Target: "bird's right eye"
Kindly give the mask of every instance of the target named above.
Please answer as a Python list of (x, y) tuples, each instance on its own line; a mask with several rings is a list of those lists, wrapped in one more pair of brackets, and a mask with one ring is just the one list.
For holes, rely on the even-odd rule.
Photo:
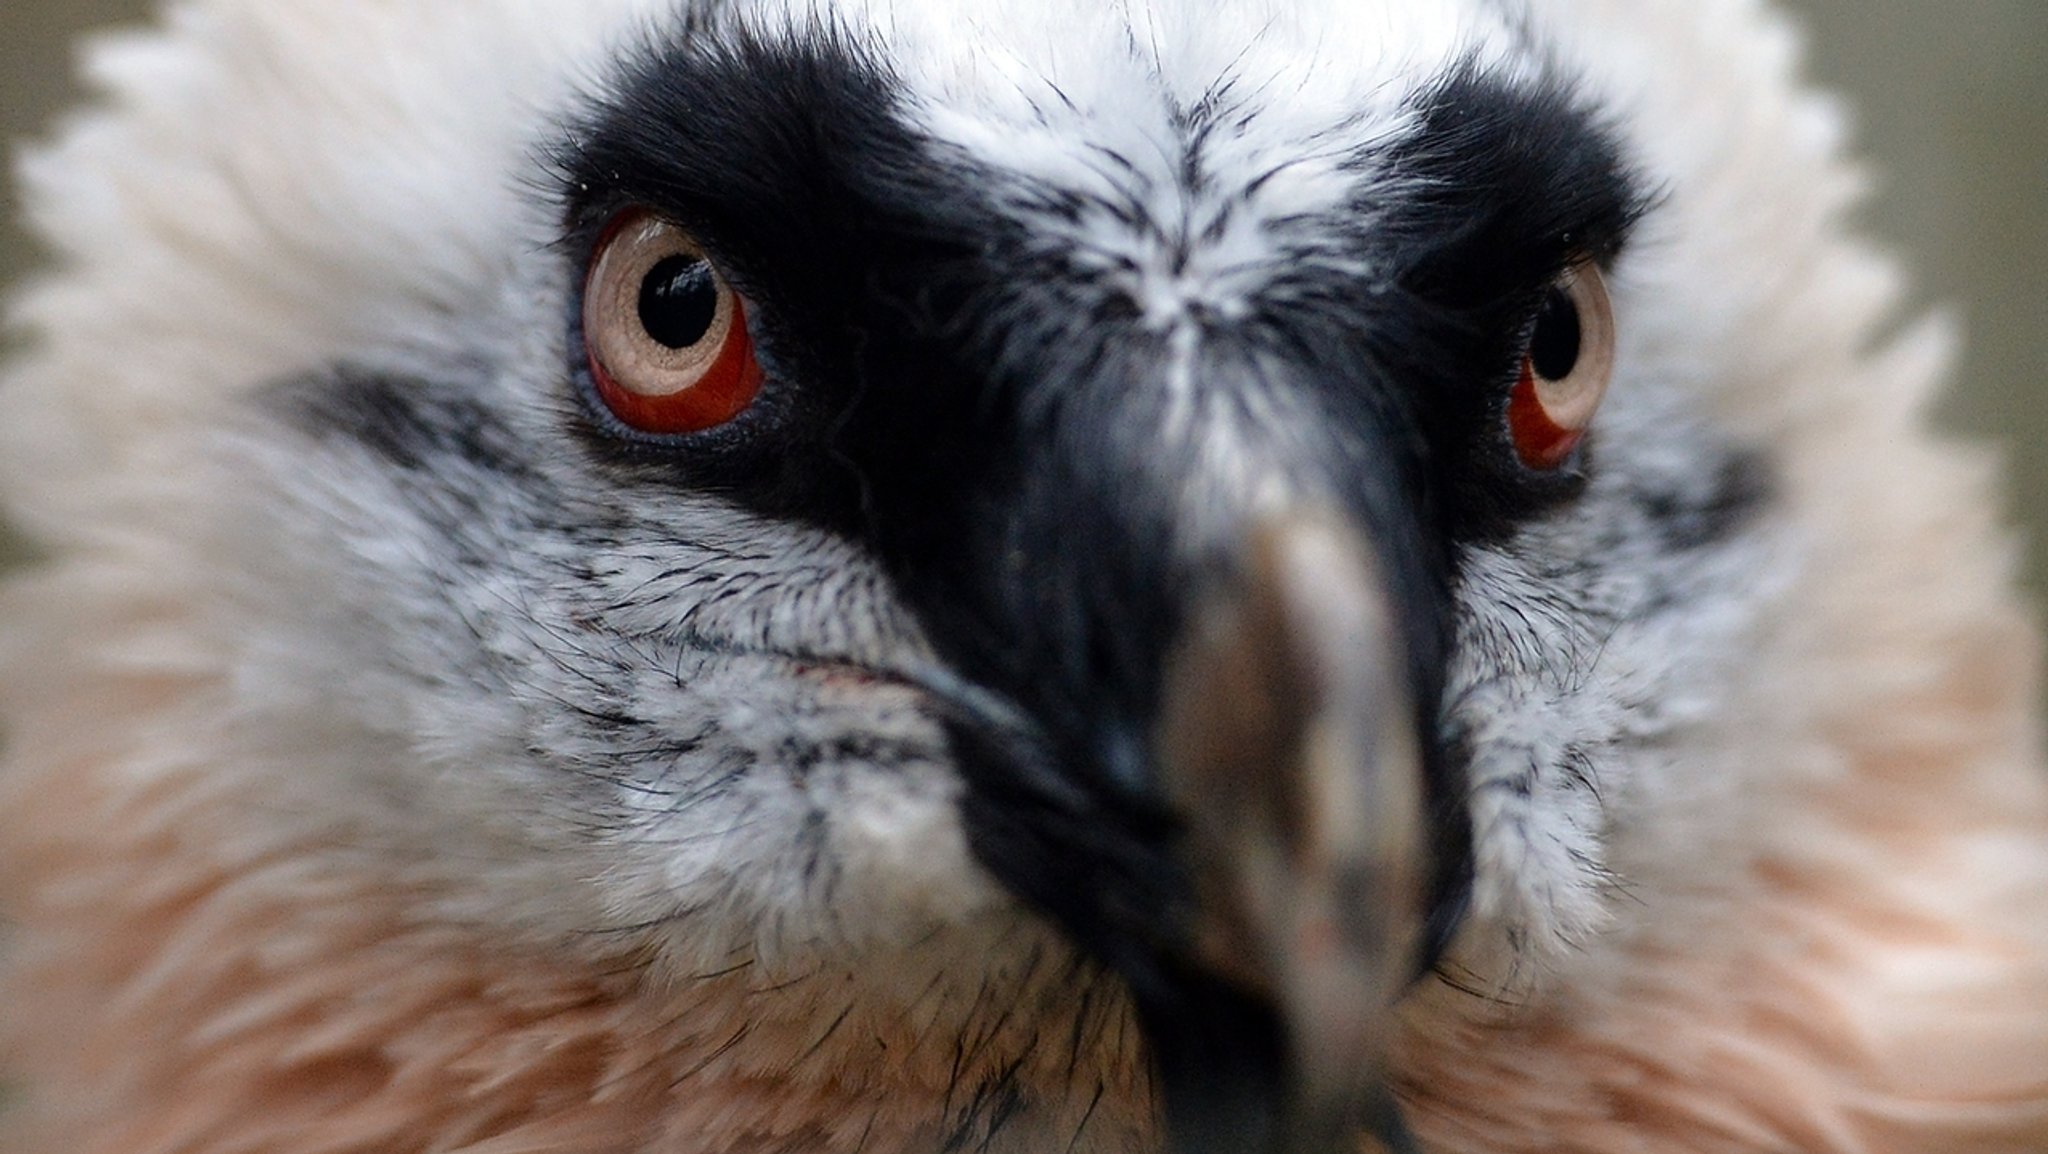
[(1543, 472), (1563, 466), (1582, 440), (1605, 393), (1615, 366), (1615, 320), (1604, 278), (1596, 264), (1585, 263), (1575, 267), (1548, 290), (1531, 328), (1518, 379), (1509, 398), (1508, 426), (1518, 456), (1526, 467)]
[(633, 430), (654, 434), (684, 434), (705, 431), (735, 419), (749, 407), (761, 389), (763, 377), (747, 327), (744, 304), (699, 244), (682, 228), (649, 211), (637, 209), (620, 214), (604, 231), (591, 260), (584, 294), (583, 329), (591, 376), (599, 399), (616, 418)]

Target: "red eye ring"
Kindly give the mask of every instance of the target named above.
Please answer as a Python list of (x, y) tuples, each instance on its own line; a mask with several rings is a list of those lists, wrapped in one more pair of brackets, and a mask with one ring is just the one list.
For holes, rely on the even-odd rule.
[(646, 210), (634, 209), (621, 214), (607, 227), (594, 252), (584, 289), (583, 330), (591, 377), (599, 399), (620, 422), (637, 431), (665, 436), (701, 432), (729, 423), (749, 408), (765, 382), (746, 323), (745, 305), (694, 239), (678, 226)]
[(1533, 470), (1550, 471), (1563, 465), (1583, 440), (1584, 429), (1573, 430), (1562, 428), (1552, 420), (1538, 396), (1534, 369), (1530, 358), (1524, 355), (1520, 376), (1510, 395), (1508, 414), (1509, 427), (1517, 455), (1524, 465)]
[(600, 398), (617, 419), (639, 431), (658, 434), (683, 434), (704, 431), (730, 422), (751, 406), (765, 379), (745, 329), (744, 306), (735, 298), (733, 324), (736, 335), (723, 340), (714, 359), (695, 383), (666, 395), (643, 395), (627, 389), (610, 373), (593, 349), (588, 358), (592, 379)]
[(1582, 442), (1610, 382), (1615, 368), (1615, 320), (1603, 275), (1595, 264), (1585, 263), (1574, 267), (1550, 289), (1532, 329), (1507, 406), (1507, 426), (1516, 454), (1525, 467), (1539, 472), (1562, 468)]

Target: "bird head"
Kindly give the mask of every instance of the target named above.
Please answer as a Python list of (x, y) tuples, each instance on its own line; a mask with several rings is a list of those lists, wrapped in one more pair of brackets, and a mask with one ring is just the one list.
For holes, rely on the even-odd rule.
[(599, 856), (606, 916), (729, 957), (763, 935), (820, 940), (951, 918), (975, 903), (1020, 901), (1128, 984), (1151, 1041), (1173, 1130), (1186, 1150), (1330, 1149), (1371, 1110), (1397, 999), (1441, 956), (1472, 902), (1475, 791), (1527, 794), (1481, 836), (1556, 839), (1570, 873), (1529, 861), (1516, 880), (1533, 891), (1598, 889), (1598, 854), (1536, 787), (1615, 739), (1552, 719), (1539, 745), (1498, 699), (1593, 679), (1590, 647), (1653, 606), (1659, 566), (1690, 570), (1701, 545), (1668, 528), (1707, 509), (1738, 528), (1753, 475), (1709, 438), (1687, 454), (1688, 487), (1644, 498), (1623, 449), (1583, 440), (1617, 358), (1607, 278), (1650, 191), (1601, 114), (1530, 32), (1469, 12), (1390, 31), (1316, 12), (1222, 32), (1196, 11), (1081, 16), (1072, 40), (1031, 16), (789, 12), (712, 9), (615, 61), (598, 91), (570, 102), (534, 173), (554, 234), (515, 298), (542, 339), (471, 351), (467, 365), (339, 365), (275, 388), (267, 405), (335, 460), (303, 509), (377, 509), (376, 541), (403, 534), (402, 566), (362, 575), (366, 612), (439, 649), (397, 662), (438, 682), (433, 714), (470, 718), (487, 698), (504, 717), (459, 739), (517, 750), (521, 804), (569, 811), (581, 851)]
[[(28, 307), (56, 339), (36, 373), (101, 357), (75, 292), (133, 283), (122, 342), (171, 341), (70, 414), (36, 416), (43, 443), (75, 446), (96, 405), (149, 449), (80, 500), (144, 507), (227, 684), (196, 740), (304, 844), (374, 849), (375, 867), (435, 895), (426, 917), (502, 942), (684, 975), (752, 964), (765, 978), (859, 971), (863, 998), (990, 997), (1058, 945), (1055, 988), (1115, 985), (1142, 1029), (1176, 1150), (1330, 1154), (1361, 1129), (1407, 1145), (1389, 1089), (1413, 992), (1446, 982), (1513, 1000), (1598, 963), (1630, 885), (1665, 884), (1664, 850), (1741, 824), (1742, 803), (1713, 777), (1755, 727), (1738, 674), (1791, 570), (1775, 533), (1765, 371), (1798, 330), (1750, 291), (1761, 248), (1820, 244), (1806, 217), (1728, 207), (1775, 179), (1768, 165), (1705, 164), (1785, 82), (1730, 66), (1716, 103), (1655, 62), (1660, 45), (1779, 34), (1748, 15), (1732, 35), (1681, 5), (1434, 3), (457, 4), (404, 16), (331, 4), (295, 15), (230, 2), (181, 8), (172, 37), (118, 50), (126, 111), (35, 164), (50, 232), (75, 237), (74, 273)], [(61, 203), (80, 164), (137, 182), (107, 244), (103, 206)]]

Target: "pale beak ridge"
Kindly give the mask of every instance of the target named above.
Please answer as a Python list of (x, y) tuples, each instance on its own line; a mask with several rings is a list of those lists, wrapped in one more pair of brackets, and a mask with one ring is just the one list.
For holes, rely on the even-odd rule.
[(1350, 521), (1315, 509), (1264, 519), (1250, 530), (1238, 576), (1202, 601), (1168, 667), (1156, 744), (1161, 784), (1186, 826), (1183, 854), (1195, 891), (1192, 963), (1275, 1007), (1282, 1022), (1287, 1061), (1270, 1149), (1276, 1154), (1355, 1154), (1369, 1132), (1398, 1152), (1408, 1146), (1386, 1087), (1394, 1007), (1415, 977), (1423, 944), (1431, 883), (1423, 760), (1407, 655), (1393, 597), (1371, 547)]

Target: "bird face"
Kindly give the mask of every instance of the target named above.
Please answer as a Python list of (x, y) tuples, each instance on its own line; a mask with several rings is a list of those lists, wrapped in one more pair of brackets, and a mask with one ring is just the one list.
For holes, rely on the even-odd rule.
[[(194, 299), (252, 303), (197, 334), (181, 374), (238, 383), (166, 422), (165, 442), (192, 446), (178, 525), (231, 678), (229, 724), (208, 734), (283, 824), (369, 855), (425, 892), (422, 916), (506, 942), (678, 976), (755, 966), (766, 989), (803, 974), (855, 973), (864, 998), (913, 1006), (932, 988), (986, 1016), (990, 989), (1127, 990), (1178, 1149), (1332, 1151), (1358, 1125), (1404, 1142), (1385, 1092), (1398, 1060), (1396, 1003), (1420, 982), (1530, 998), (1615, 930), (1619, 890), (1663, 877), (1656, 850), (1692, 828), (1668, 815), (1723, 804), (1713, 723), (1784, 560), (1768, 529), (1769, 461), (1707, 398), (1740, 360), (1694, 236), (1681, 166), (1644, 140), (1689, 115), (1588, 62), (1636, 18), (1594, 5), (1376, 2), (1347, 5), (980, 5), (459, 6), (411, 19), (336, 11), (306, 22), (229, 7), (184, 15), (184, 36), (229, 59), (307, 59), (266, 108), (243, 121), (218, 220), (244, 230), (199, 259)], [(1020, 1127), (1070, 1087), (1028, 1086), (1006, 1121)], [(199, 220), (207, 176), (162, 210)], [(363, 66), (361, 105), (324, 100)]]

